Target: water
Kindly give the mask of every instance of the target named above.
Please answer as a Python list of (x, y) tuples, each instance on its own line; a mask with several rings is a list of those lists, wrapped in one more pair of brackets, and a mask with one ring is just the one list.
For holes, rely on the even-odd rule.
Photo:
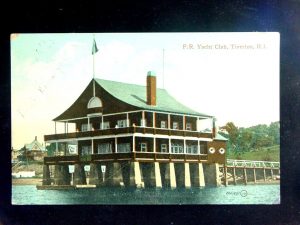
[(86, 205), (84, 204), (93, 205), (136, 204), (200, 204), (280, 204), (280, 185), (276, 185), (241, 185), (215, 188), (211, 187), (186, 189), (182, 188), (173, 189), (148, 189), (108, 188), (85, 189), (69, 190), (37, 190), (35, 185), (22, 185), (12, 186), (12, 204), (17, 205)]

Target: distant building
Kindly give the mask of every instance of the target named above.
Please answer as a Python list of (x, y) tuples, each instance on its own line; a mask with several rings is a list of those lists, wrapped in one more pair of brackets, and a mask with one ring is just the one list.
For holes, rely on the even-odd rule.
[(26, 160), (35, 161), (41, 161), (47, 154), (45, 147), (37, 140), (37, 136), (35, 136), (35, 139), (29, 144), (25, 144), (23, 148), (19, 150), (18, 157), (17, 155), (18, 160), (22, 161)]
[(11, 159), (12, 163), (16, 163), (18, 160), (18, 156), (22, 155), (21, 154), (20, 150), (19, 150), (12, 148), (11, 149)]

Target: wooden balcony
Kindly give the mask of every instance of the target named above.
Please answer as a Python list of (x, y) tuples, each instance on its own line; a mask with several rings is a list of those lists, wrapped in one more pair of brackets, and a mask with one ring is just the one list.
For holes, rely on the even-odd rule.
[(79, 163), (88, 164), (91, 162), (112, 161), (116, 162), (124, 160), (150, 161), (173, 162), (201, 162), (207, 160), (207, 155), (203, 155), (181, 154), (157, 153), (149, 152), (131, 152), (129, 153), (122, 153), (100, 154), (96, 154), (80, 156), (79, 155), (65, 156), (58, 156), (44, 157), (44, 164), (52, 165), (59, 164), (70, 164), (68, 165)]
[(45, 135), (44, 138), (45, 141), (57, 140), (66, 139), (87, 138), (90, 137), (105, 136), (123, 134), (129, 134), (138, 133), (147, 134), (160, 135), (177, 136), (186, 137), (207, 138), (212, 138), (212, 133), (205, 133), (194, 131), (179, 130), (165, 129), (158, 128), (142, 127), (125, 127), (123, 128), (116, 128), (100, 130), (89, 131), (81, 132), (66, 133), (60, 134)]

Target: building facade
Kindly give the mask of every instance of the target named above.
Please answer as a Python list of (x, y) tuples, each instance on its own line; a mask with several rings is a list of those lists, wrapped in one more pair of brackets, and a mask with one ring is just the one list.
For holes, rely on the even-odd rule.
[[(140, 187), (144, 186), (167, 187), (178, 187), (205, 186), (205, 184), (220, 185), (218, 164), (225, 164), (226, 139), (217, 133), (215, 125), (215, 118), (195, 111), (185, 106), (169, 95), (167, 91), (156, 87), (156, 75), (150, 71), (146, 78), (146, 86), (118, 82), (100, 79), (93, 79), (75, 102), (63, 113), (54, 119), (55, 124), (64, 123), (64, 133), (57, 134), (56, 129), (54, 134), (44, 136), (45, 144), (55, 146), (55, 156), (44, 157), (44, 185), (80, 185), (89, 183), (98, 186), (131, 186)], [(208, 129), (202, 129), (201, 124), (205, 121), (210, 123)], [(88, 183), (84, 167), (89, 166), (89, 179)], [(54, 166), (53, 179), (51, 179), (49, 166)], [(75, 131), (70, 131), (70, 123), (75, 127)], [(70, 173), (70, 166), (74, 166), (74, 173)]]

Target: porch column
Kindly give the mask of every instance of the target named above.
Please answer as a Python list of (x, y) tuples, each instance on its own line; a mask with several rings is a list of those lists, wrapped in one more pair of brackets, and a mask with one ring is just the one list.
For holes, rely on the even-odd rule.
[(129, 127), (130, 126), (129, 121), (129, 115), (130, 114), (126, 113), (126, 127)]
[(156, 138), (154, 136), (153, 141), (153, 152), (156, 153)]
[(58, 153), (58, 142), (56, 142), (56, 151), (54, 152)]
[(186, 118), (184, 114), (182, 119), (183, 121), (183, 129), (181, 130), (186, 130)]
[(170, 114), (168, 114), (168, 129), (172, 128), (171, 127), (170, 125), (171, 123), (170, 118)]
[(171, 139), (169, 137), (169, 152), (171, 155)]
[(91, 130), (90, 127), (90, 118), (88, 116), (88, 121), (87, 130), (90, 131)]
[(183, 142), (183, 149), (184, 147), (183, 151), (184, 149), (184, 154), (186, 154), (186, 139), (184, 139)]
[(132, 141), (133, 145), (132, 143), (133, 148), (133, 152), (137, 152), (134, 150), (136, 149), (135, 140), (135, 135), (133, 135), (133, 140)]
[(57, 130), (56, 121), (55, 124), (55, 134), (57, 134)]
[(117, 150), (117, 137), (115, 137), (115, 153), (119, 152)]
[(157, 127), (155, 126), (156, 122), (156, 113), (154, 112), (152, 112), (153, 118), (153, 128)]
[(92, 154), (95, 154), (94, 149), (94, 139), (91, 139), (91, 144)]
[(143, 124), (140, 125), (144, 127), (146, 126), (145, 119), (145, 111), (142, 111), (142, 122)]
[(101, 121), (101, 129), (102, 131), (104, 127), (104, 123), (103, 125), (104, 121), (103, 115), (102, 114)]
[(197, 154), (200, 154), (200, 141), (198, 139), (197, 144)]

